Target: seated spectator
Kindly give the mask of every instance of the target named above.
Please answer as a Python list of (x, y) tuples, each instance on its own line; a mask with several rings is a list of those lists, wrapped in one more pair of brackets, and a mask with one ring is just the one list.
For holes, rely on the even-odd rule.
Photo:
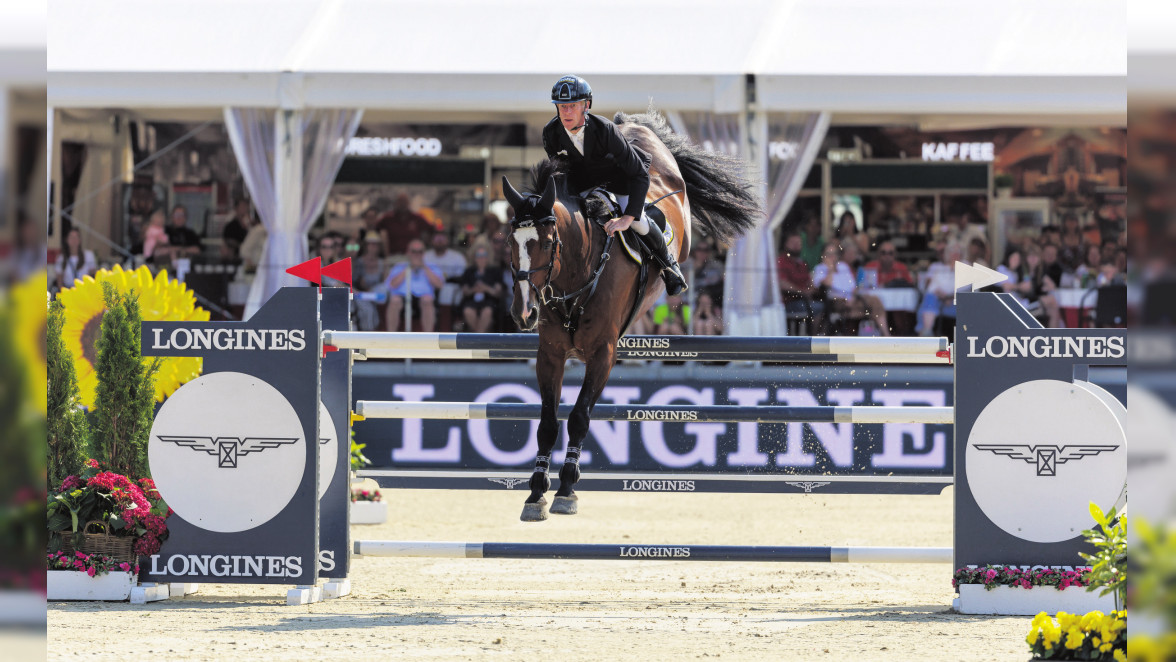
[(1053, 292), (1057, 287), (1057, 283), (1050, 274), (1050, 270), (1047, 266), (1044, 257), (1046, 251), (1052, 249), (1056, 258), (1056, 247), (1052, 245), (1046, 245), (1044, 249), (1039, 249), (1034, 245), (1030, 245), (1025, 255), (1026, 279), (1030, 284), (1025, 295), (1030, 302), (1039, 302), (1047, 315), (1047, 327), (1052, 328), (1063, 328), (1059, 305)]
[[(321, 258), (322, 265), (326, 266), (342, 259), (344, 237), (336, 232), (328, 232), (320, 236), (317, 247), (317, 256)], [(330, 278), (324, 278), (321, 285), (325, 287), (331, 287), (346, 286), (346, 283)]]
[[(867, 273), (876, 274), (876, 283), (878, 287), (902, 286), (913, 287), (914, 281), (907, 266), (895, 259), (897, 252), (894, 243), (887, 240), (880, 244), (877, 251), (878, 259), (868, 262), (865, 266)], [(867, 282), (871, 279), (867, 277)]]
[(989, 252), (987, 242), (983, 239), (979, 237), (974, 237), (968, 242), (966, 260), (969, 264), (989, 267)]
[(463, 297), (461, 286), (459, 282), (468, 267), (466, 257), (459, 252), (450, 248), (450, 236), (444, 231), (438, 231), (431, 237), (431, 250), (427, 251), (425, 257), (426, 261), (439, 269), (446, 282), (438, 295), (438, 305), (443, 306), (455, 306), (460, 305)]
[(929, 266), (923, 277), (920, 289), (924, 292), (922, 301), (917, 311), (918, 317), (916, 332), (924, 336), (931, 336), (935, 331), (935, 322), (941, 316), (950, 318), (955, 316), (954, 295), (955, 291), (954, 278), (954, 264), (962, 258), (961, 248), (958, 244), (947, 242), (939, 245), (940, 259)]
[(869, 239), (865, 232), (859, 232), (855, 215), (849, 211), (845, 211), (840, 217), (836, 231), (836, 241), (844, 254), (848, 246), (853, 245), (857, 250), (859, 255), (868, 252)]
[(693, 273), (693, 286), (700, 292), (704, 291), (710, 294), (715, 301), (721, 301), (723, 294), (724, 268), (723, 264), (713, 258), (710, 244), (705, 241), (700, 241), (691, 248), (690, 268)]
[(177, 204), (172, 211), (172, 225), (167, 228), (168, 242), (171, 246), (173, 259), (181, 257), (190, 257), (201, 254), (203, 248), (201, 239), (198, 233), (187, 227), (188, 217), (186, 207)]
[(61, 289), (73, 287), (74, 281), (87, 276), (93, 276), (97, 269), (95, 254), (90, 250), (81, 248), (81, 231), (75, 227), (70, 229), (64, 246), (55, 263), (56, 281), (57, 288)]
[(373, 236), (382, 242), (381, 249), (381, 256), (387, 245), (387, 238), (384, 233), (379, 227), (380, 215), (378, 210), (374, 207), (369, 207), (361, 214), (362, 225), (355, 236), (347, 241), (346, 252), (353, 253), (357, 256), (365, 251), (365, 243)]
[(143, 254), (145, 261), (149, 263), (158, 263), (165, 262), (172, 256), (166, 226), (166, 216), (163, 209), (157, 209), (150, 214), (148, 225), (144, 233)]
[(222, 238), (223, 242), (221, 252), (224, 257), (239, 258), (240, 248), (246, 237), (249, 229), (255, 222), (252, 216), (249, 200), (244, 198), (238, 198), (235, 203), (235, 217), (226, 224), (222, 232)]
[(665, 302), (653, 307), (653, 320), (655, 327), (655, 333), (659, 335), (686, 335), (691, 322), (691, 311), (689, 306), (685, 305), (681, 295), (666, 296)]
[(1045, 275), (1049, 277), (1055, 287), (1072, 287), (1074, 278), (1073, 273), (1066, 268), (1061, 262), (1059, 258), (1059, 247), (1054, 244), (1046, 244), (1041, 247), (1040, 252), (1041, 262)]
[[(365, 240), (353, 265), (353, 285), (356, 290), (364, 292), (377, 292), (382, 288), (384, 277), (383, 241), (378, 234), (373, 233)], [(355, 300), (358, 326), (361, 331), (372, 331), (377, 329), (379, 325), (378, 307), (376, 302), (367, 300)]]
[(1085, 258), (1083, 262), (1075, 271), (1074, 277), (1077, 282), (1077, 286), (1085, 289), (1097, 286), (1097, 282), (1104, 262), (1101, 249), (1098, 245), (1091, 244), (1087, 246)]
[(1062, 217), (1062, 225), (1058, 248), (1058, 259), (1066, 272), (1073, 272), (1084, 262), (1085, 254), (1085, 243), (1078, 216), (1072, 212), (1067, 212)]
[(792, 318), (806, 318), (815, 323), (825, 308), (823, 302), (813, 300), (817, 290), (813, 285), (811, 272), (802, 258), (803, 244), (802, 236), (797, 233), (791, 233), (785, 239), (782, 254), (777, 257), (777, 268), (778, 282), (786, 312)]
[(461, 302), (462, 312), (467, 332), (486, 333), (494, 330), (497, 314), (502, 304), (502, 298), (505, 290), (502, 269), (490, 264), (491, 251), (489, 246), (483, 243), (474, 248), (474, 265), (467, 268), (461, 276), (459, 281), (463, 298)]
[(801, 238), (801, 247), (799, 256), (805, 263), (810, 271), (819, 264), (824, 251), (825, 241), (821, 232), (821, 224), (819, 218), (816, 214), (808, 213), (799, 234)]
[[(845, 319), (858, 321), (868, 317), (873, 320), (875, 328), (880, 335), (890, 336), (885, 309), (877, 297), (857, 290), (857, 279), (853, 269), (847, 261), (842, 258), (842, 252), (836, 244), (831, 243), (826, 246), (822, 261), (813, 271), (813, 282), (826, 302), (826, 308), (830, 314), (835, 313)], [(851, 255), (856, 252), (856, 244), (847, 244), (848, 251)]]
[(404, 311), (406, 298), (410, 297), (419, 304), (422, 332), (434, 332), (436, 323), (435, 292), (445, 283), (439, 270), (424, 261), (425, 247), (423, 241), (416, 239), (408, 243), (408, 262), (401, 262), (392, 267), (385, 281), (385, 285), (389, 293), (389, 301), (386, 313), (386, 324), (389, 331), (400, 331), (401, 317)]
[(239, 255), (245, 268), (246, 272), (254, 272), (260, 264), (268, 236), (265, 226), (259, 221), (250, 227), (240, 248)]
[(714, 305), (713, 298), (707, 292), (703, 292), (698, 295), (697, 304), (697, 313), (694, 317), (693, 324), (693, 335), (722, 335), (723, 331), (722, 309)]

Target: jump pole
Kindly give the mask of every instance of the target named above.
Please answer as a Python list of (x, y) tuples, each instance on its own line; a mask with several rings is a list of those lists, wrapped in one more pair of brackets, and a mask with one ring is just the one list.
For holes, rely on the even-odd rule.
[[(621, 339), (618, 343), (619, 350), (643, 352), (728, 352), (755, 355), (750, 360), (766, 361), (779, 354), (872, 354), (933, 355), (949, 350), (947, 338), (903, 337), (880, 338), (864, 337), (818, 337), (656, 336), (634, 336)], [(340, 349), (413, 351), (423, 350), (537, 350), (538, 334), (496, 334), (334, 331), (323, 330), (323, 343)]]
[(885, 547), (732, 546), (712, 545), (573, 544), (475, 542), (433, 542), (358, 540), (353, 543), (353, 556), (430, 558), (545, 559), (576, 560), (646, 560), (731, 562), (866, 563), (952, 563), (952, 548)]
[[(898, 423), (952, 424), (953, 407), (895, 407), (873, 406), (848, 407), (830, 406), (809, 407), (710, 405), (617, 405), (597, 404), (592, 411), (592, 420), (680, 422), (841, 423), (873, 424)], [(541, 405), (522, 403), (408, 402), (400, 401), (361, 401), (355, 403), (355, 414), (363, 418), (404, 419), (495, 420), (538, 420), (541, 415)], [(559, 407), (556, 417), (565, 421), (571, 413), (573, 405), (565, 404)]]
[[(929, 364), (950, 365), (950, 359), (946, 352), (931, 354), (805, 354), (785, 353), (771, 354), (766, 358), (743, 352), (725, 351), (705, 352), (645, 350), (637, 350), (618, 348), (617, 358), (621, 360), (688, 361), (710, 361), (717, 362), (748, 361), (782, 363), (855, 364)], [(538, 352), (534, 349), (367, 349), (353, 351), (353, 355), (357, 360), (379, 359), (472, 360), (521, 360), (534, 359)]]

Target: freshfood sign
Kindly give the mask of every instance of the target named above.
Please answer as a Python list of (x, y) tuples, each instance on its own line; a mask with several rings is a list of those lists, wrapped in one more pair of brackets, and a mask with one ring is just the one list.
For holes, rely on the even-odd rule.
[(442, 143), (438, 138), (428, 137), (413, 138), (407, 137), (353, 137), (349, 141), (345, 151), (345, 157), (382, 157), (419, 156), (434, 157), (440, 155), (442, 151)]

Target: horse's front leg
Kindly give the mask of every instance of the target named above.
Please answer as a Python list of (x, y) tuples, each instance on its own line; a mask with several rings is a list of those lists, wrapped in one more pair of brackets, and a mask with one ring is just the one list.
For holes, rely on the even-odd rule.
[(566, 356), (555, 348), (543, 345), (537, 355), (536, 374), (542, 399), (541, 416), (537, 432), (538, 450), (533, 473), (529, 485), (532, 493), (526, 500), (520, 519), (524, 521), (542, 521), (547, 518), (545, 493), (550, 489), (551, 482), (548, 474), (551, 454), (559, 434), (559, 424), (557, 413), (561, 395)]
[(586, 361), (586, 366), (584, 383), (568, 421), (569, 442), (565, 462), (559, 473), (560, 487), (555, 496), (550, 511), (556, 514), (575, 514), (578, 510), (578, 498), (574, 492), (574, 486), (580, 478), (579, 459), (583, 441), (589, 429), (591, 412), (606, 384), (615, 360), (616, 352), (615, 343), (602, 347)]

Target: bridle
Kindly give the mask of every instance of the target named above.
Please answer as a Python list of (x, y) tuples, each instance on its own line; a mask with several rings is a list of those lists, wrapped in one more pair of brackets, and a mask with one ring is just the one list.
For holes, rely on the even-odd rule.
[[(557, 231), (550, 250), (549, 259), (546, 266), (537, 269), (523, 270), (516, 269), (512, 262), (511, 270), (515, 283), (527, 282), (539, 302), (546, 306), (555, 296), (552, 280), (552, 274), (557, 256), (563, 247)], [(553, 214), (539, 219), (523, 218), (511, 218), (510, 223), (513, 233), (519, 229), (530, 228), (556, 223), (557, 219)], [(542, 287), (538, 286), (532, 278), (535, 274), (546, 272), (546, 278)], [(520, 246), (520, 251), (525, 247)]]
[[(562, 252), (562, 242), (557, 231), (551, 246), (548, 263), (544, 266), (537, 269), (523, 270), (516, 269), (512, 261), (511, 268), (515, 283), (526, 282), (540, 304), (552, 311), (562, 322), (563, 327), (572, 335), (577, 330), (579, 318), (584, 311), (584, 307), (594, 294), (602, 272), (610, 257), (610, 251), (614, 237), (608, 236), (598, 264), (588, 282), (583, 286), (571, 293), (557, 294), (553, 281), (553, 271), (556, 260)], [(512, 235), (517, 229), (537, 227), (558, 222), (553, 214), (539, 218), (511, 218)], [(542, 286), (537, 285), (533, 278), (534, 274), (546, 272), (546, 278)]]

